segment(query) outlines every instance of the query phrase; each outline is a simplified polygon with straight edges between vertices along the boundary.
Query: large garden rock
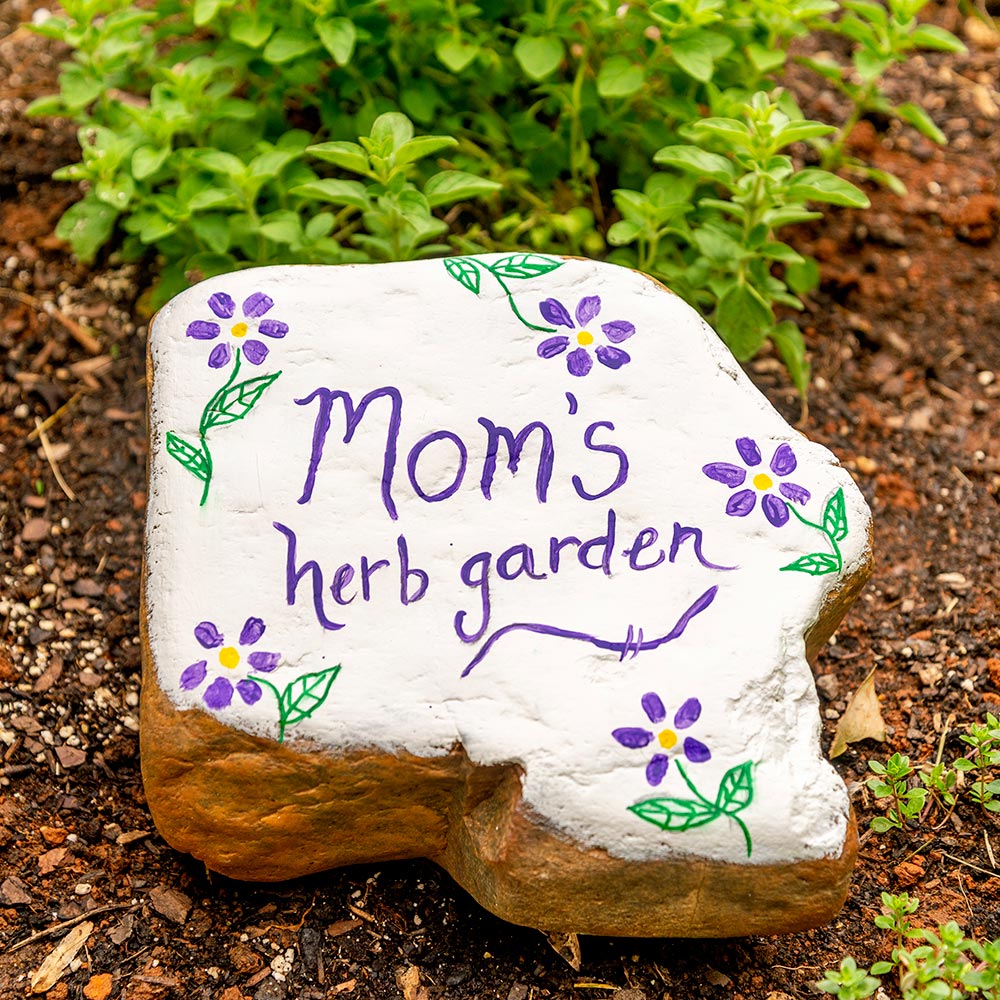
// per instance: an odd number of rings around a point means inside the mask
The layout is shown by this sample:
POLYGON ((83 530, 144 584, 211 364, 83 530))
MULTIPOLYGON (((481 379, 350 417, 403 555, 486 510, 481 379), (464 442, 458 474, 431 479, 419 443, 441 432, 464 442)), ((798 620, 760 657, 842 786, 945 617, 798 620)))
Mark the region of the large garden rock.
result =
POLYGON ((856 843, 846 788, 820 753, 818 708, 808 660, 829 636, 871 571, 870 514, 850 477, 827 451, 793 431, 756 391, 705 323, 677 297, 637 272, 580 260, 511 254, 379 266, 262 268, 212 279, 174 299, 155 319, 150 343, 151 461, 144 618, 143 771, 152 815, 167 841, 233 878, 274 881, 345 864, 418 856, 436 859, 486 907, 509 920, 552 930, 621 935, 720 936, 793 930, 829 919, 844 899, 856 843))

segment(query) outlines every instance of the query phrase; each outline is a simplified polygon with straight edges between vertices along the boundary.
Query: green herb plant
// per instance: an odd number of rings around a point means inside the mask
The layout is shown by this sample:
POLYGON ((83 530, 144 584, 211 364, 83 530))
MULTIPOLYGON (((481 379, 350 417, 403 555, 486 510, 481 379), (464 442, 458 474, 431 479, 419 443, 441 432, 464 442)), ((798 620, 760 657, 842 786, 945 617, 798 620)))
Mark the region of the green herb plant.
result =
MULTIPOLYGON (((792 94, 778 90, 790 40, 827 29, 847 34, 865 73, 856 113, 881 109, 880 73, 901 54, 921 46, 946 47, 944 34, 910 23, 924 0, 891 0, 886 24, 861 0, 670 0, 625 5, 603 0, 300 0, 64 0, 62 11, 33 27, 70 47, 57 94, 39 98, 30 113, 67 116, 79 125, 81 160, 56 174, 81 185, 84 197, 64 214, 57 231, 86 263, 111 243, 128 259, 154 257, 159 275, 153 306, 197 279, 255 264, 364 262, 490 251, 581 254, 623 260, 665 279, 715 322, 740 359, 751 358, 770 338, 804 394, 809 368, 798 327, 780 314, 816 284, 818 269, 783 240, 788 227, 817 216, 814 205, 866 205, 865 196, 825 168, 841 161, 832 152, 825 167, 801 167, 805 145, 843 146, 839 133, 827 123, 805 122, 792 94)), ((855 83, 842 66, 837 79, 849 90, 855 83)))
POLYGON ((970 724, 968 733, 959 738, 971 748, 969 754, 954 761, 954 767, 972 778, 969 788, 969 796, 985 810, 995 813, 1000 812, 1000 780, 992 778, 990 769, 1000 764, 1000 719, 988 712, 985 724, 970 724))
POLYGON ((824 978, 816 984, 818 989, 844 1000, 858 1000, 871 995, 883 985, 878 977, 894 972, 898 977, 899 995, 905 1000, 959 1000, 971 996, 980 996, 992 1000, 1000 999, 1000 939, 989 942, 980 942, 966 937, 961 927, 953 921, 938 926, 936 930, 913 927, 908 918, 917 910, 918 900, 903 893, 897 896, 882 892, 882 900, 887 912, 875 918, 875 925, 897 936, 891 960, 877 962, 868 970, 859 967, 852 957, 845 958, 837 971, 826 971, 824 978), (923 941, 912 948, 903 947, 908 941, 923 941))
POLYGON ((831 20, 828 29, 852 42, 851 58, 845 66, 831 56, 823 58, 804 58, 800 60, 849 99, 853 107, 849 116, 836 130, 833 136, 820 143, 823 167, 833 169, 845 165, 902 193, 902 185, 895 177, 867 166, 845 154, 846 143, 854 127, 864 116, 874 113, 900 119, 937 144, 945 144, 945 136, 922 107, 912 101, 894 105, 881 89, 881 79, 891 65, 902 63, 918 49, 958 52, 966 50, 964 44, 950 32, 937 26, 919 22, 917 16, 929 0, 886 0, 885 4, 871 0, 842 0, 843 16, 831 20))
POLYGON ((910 780, 915 773, 906 754, 893 753, 884 765, 877 761, 868 761, 868 768, 877 776, 867 779, 866 784, 877 799, 888 799, 889 803, 884 815, 874 817, 870 823, 871 830, 881 833, 894 829, 903 830, 909 823, 919 818, 925 805, 928 793, 926 787, 910 787, 910 780))

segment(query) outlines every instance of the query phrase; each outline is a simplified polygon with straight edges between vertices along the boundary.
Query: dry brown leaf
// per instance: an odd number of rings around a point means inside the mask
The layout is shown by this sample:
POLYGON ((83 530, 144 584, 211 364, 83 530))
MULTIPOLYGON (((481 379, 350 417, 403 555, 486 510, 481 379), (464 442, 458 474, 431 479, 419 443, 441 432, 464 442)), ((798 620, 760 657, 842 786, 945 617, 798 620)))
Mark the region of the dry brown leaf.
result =
POLYGON ((884 742, 887 736, 884 722, 881 713, 874 682, 875 668, 869 674, 854 693, 838 723, 829 756, 833 759, 843 753, 849 744, 868 739, 884 742))
POLYGON ((86 941, 95 926, 91 921, 85 921, 72 929, 67 934, 46 957, 31 979, 31 988, 33 993, 44 993, 53 987, 66 970, 86 941))
POLYGON ((581 966, 581 951, 577 934, 560 932, 547 932, 546 936, 550 945, 575 971, 579 971, 581 966))

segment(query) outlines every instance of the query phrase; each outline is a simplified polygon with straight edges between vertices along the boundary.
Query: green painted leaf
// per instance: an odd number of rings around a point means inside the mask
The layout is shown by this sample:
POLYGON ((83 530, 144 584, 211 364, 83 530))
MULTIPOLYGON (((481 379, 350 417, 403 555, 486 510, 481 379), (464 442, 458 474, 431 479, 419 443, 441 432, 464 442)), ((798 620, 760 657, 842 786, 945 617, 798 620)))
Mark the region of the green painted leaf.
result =
POLYGON ((824 510, 823 519, 824 530, 836 541, 842 541, 848 533, 845 499, 842 487, 828 501, 824 510))
POLYGON ((503 279, 520 279, 541 276, 549 273, 562 265, 562 260, 532 253, 517 253, 501 259, 488 266, 489 270, 494 274, 503 279))
POLYGON ((794 571, 803 572, 813 576, 825 575, 840 570, 835 557, 829 554, 819 553, 814 553, 799 558, 794 562, 785 566, 781 567, 781 571, 794 571))
POLYGON ((552 36, 532 37, 523 34, 514 46, 513 55, 527 76, 537 82, 543 80, 557 69, 562 61, 564 53, 562 39, 552 36))
POLYGON ((627 808, 637 816, 661 829, 680 832, 705 825, 718 818, 721 813, 719 806, 697 800, 673 798, 655 798, 642 801, 627 808))
POLYGON ((265 390, 280 376, 281 371, 270 375, 256 377, 229 387, 226 391, 213 400, 207 409, 203 418, 203 431, 218 426, 223 426, 243 419, 260 399, 265 390))
POLYGON ((745 809, 752 801, 754 791, 752 773, 752 761, 747 761, 742 764, 729 769, 724 775, 720 783, 716 804, 719 811, 728 815, 732 815, 745 809))
POLYGON ((318 672, 304 674, 288 684, 283 691, 279 700, 279 708, 283 725, 290 726, 309 718, 322 704, 328 696, 331 687, 341 668, 339 664, 318 672))
POLYGON ((474 264, 461 258, 446 258, 443 263, 451 276, 469 290, 478 295, 480 291, 480 271, 474 264))
POLYGON ((168 430, 166 437, 166 444, 167 452, 178 461, 186 469, 203 482, 209 479, 209 471, 205 457, 201 449, 194 447, 173 432, 168 430))

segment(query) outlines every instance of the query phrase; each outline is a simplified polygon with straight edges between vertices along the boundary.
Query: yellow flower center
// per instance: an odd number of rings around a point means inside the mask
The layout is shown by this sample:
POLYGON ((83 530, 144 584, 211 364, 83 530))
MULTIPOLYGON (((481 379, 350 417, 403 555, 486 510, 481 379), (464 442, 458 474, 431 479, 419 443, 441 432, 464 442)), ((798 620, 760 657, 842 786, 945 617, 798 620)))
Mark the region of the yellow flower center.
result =
POLYGON ((757 489, 762 491, 770 489, 773 485, 773 481, 770 476, 764 473, 758 473, 752 480, 753 484, 757 489))
POLYGON ((578 344, 585 346, 592 344, 594 340, 593 336, 589 331, 583 330, 578 333, 577 338, 578 344))
POLYGON ((663 748, 668 750, 676 745, 678 738, 675 732, 669 728, 659 732, 658 741, 663 748))
POLYGON ((244 322, 240 322, 231 327, 231 332, 234 337, 241 338, 245 336, 248 332, 248 325, 244 322))
POLYGON ((240 660, 238 651, 233 647, 225 647, 219 651, 219 660, 221 665, 228 669, 233 669, 239 664, 240 660))

